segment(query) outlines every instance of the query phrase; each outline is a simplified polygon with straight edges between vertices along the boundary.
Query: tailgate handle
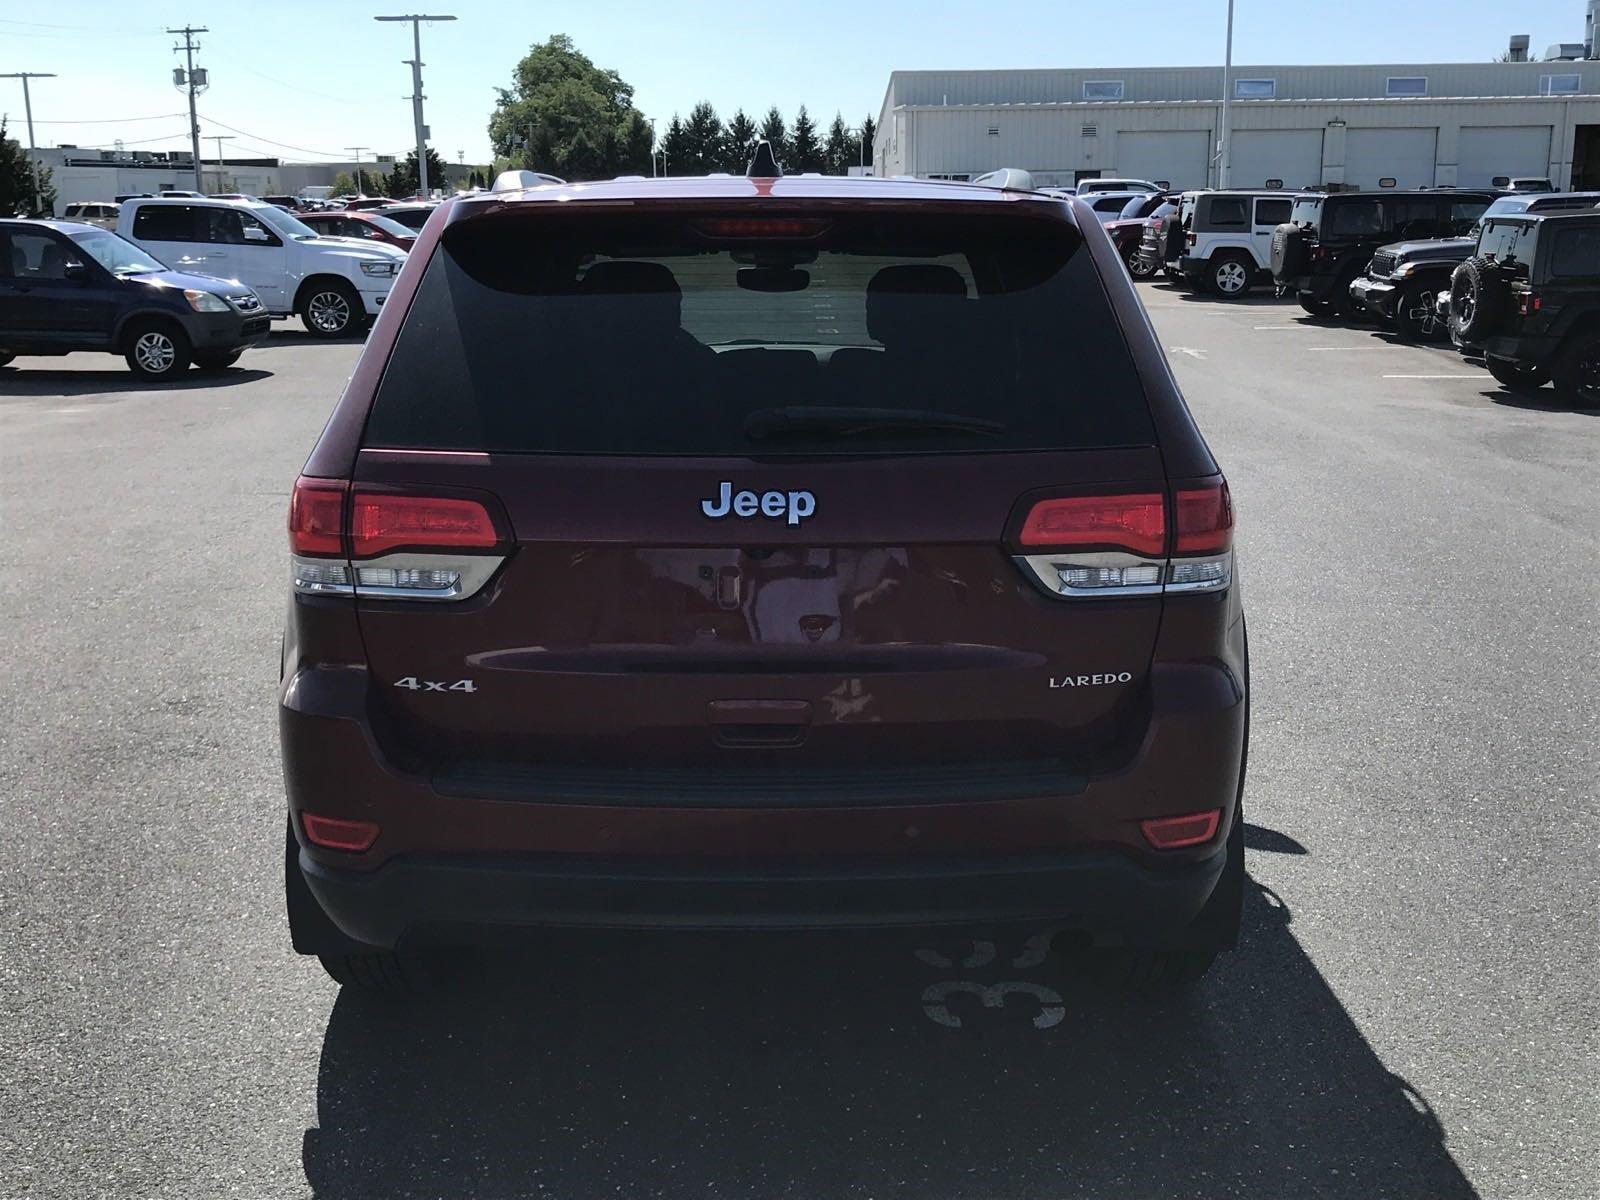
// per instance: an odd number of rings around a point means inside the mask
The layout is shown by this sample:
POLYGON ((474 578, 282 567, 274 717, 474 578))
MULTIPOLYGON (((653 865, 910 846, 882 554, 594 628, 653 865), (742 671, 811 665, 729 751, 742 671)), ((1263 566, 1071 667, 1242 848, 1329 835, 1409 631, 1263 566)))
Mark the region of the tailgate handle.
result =
POLYGON ((801 745, 809 731, 813 707, 809 702, 796 700, 725 700, 708 703, 708 721, 713 727, 718 744, 730 747, 788 747, 801 745))

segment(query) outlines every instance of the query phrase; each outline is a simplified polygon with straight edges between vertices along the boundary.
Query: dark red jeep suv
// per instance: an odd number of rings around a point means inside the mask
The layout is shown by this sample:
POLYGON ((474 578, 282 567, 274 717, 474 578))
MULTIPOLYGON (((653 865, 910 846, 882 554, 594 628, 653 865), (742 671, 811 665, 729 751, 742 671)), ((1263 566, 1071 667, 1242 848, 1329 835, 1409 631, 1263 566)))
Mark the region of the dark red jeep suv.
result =
POLYGON ((293 570, 279 706, 288 801, 287 892, 293 943, 348 985, 403 985, 410 947, 479 941, 538 926, 766 929, 1012 923, 1072 931, 1139 979, 1192 979, 1236 939, 1244 874, 1240 804, 1247 731, 1247 655, 1227 486, 1189 414, 1116 252, 1086 205, 1010 186, 805 176, 630 179, 495 193, 445 203, 427 224, 294 491, 288 518, 293 570))

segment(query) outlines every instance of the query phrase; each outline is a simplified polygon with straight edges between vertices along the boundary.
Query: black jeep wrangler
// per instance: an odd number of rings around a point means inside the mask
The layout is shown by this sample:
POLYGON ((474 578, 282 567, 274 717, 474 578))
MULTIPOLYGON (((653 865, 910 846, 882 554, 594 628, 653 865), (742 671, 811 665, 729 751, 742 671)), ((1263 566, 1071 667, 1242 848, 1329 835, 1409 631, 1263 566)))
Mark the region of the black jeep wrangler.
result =
POLYGON ((1493 217, 1482 224, 1474 254, 1457 268, 1451 280, 1449 322, 1452 339, 1470 358, 1481 354, 1490 373, 1507 389, 1527 393, 1551 381, 1566 400, 1584 408, 1600 405, 1600 212, 1543 215, 1523 214, 1493 217))
POLYGON ((1330 316, 1351 311, 1353 304, 1349 286, 1366 270, 1375 251, 1391 242, 1466 236, 1497 194, 1491 191, 1447 190, 1302 194, 1296 197, 1289 221, 1273 230, 1271 269, 1280 291, 1295 291, 1302 306, 1313 315, 1330 316))

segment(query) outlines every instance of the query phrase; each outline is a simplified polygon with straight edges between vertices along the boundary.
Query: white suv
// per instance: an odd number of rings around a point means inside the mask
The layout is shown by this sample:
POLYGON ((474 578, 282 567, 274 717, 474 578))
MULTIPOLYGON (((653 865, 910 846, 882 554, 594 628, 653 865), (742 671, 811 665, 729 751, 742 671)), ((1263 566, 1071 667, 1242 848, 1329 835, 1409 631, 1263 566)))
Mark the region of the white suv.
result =
POLYGON ((235 280, 253 289, 273 316, 300 315, 307 330, 315 336, 336 337, 355 331, 379 311, 405 258, 405 251, 385 244, 324 237, 287 212, 266 203, 201 197, 189 199, 131 199, 122 205, 116 230, 174 269, 235 280))
POLYGON ((1228 300, 1245 296, 1264 273, 1270 273, 1272 236, 1277 226, 1288 221, 1293 203, 1292 192, 1210 191, 1195 195, 1193 211, 1185 229, 1185 244, 1177 265, 1184 280, 1197 290, 1205 290, 1228 300))

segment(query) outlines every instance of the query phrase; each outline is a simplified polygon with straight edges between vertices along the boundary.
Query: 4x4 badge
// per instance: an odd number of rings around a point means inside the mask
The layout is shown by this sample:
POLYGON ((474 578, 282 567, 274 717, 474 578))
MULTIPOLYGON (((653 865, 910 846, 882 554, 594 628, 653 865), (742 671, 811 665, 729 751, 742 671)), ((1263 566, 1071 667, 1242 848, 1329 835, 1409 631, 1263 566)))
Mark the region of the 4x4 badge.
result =
POLYGON ((701 500, 702 513, 710 519, 721 519, 731 514, 744 520, 760 516, 771 519, 783 518, 789 526, 796 526, 814 513, 816 505, 815 496, 809 490, 793 491, 769 491, 759 494, 744 489, 734 494, 731 481, 721 481, 717 499, 701 500))

